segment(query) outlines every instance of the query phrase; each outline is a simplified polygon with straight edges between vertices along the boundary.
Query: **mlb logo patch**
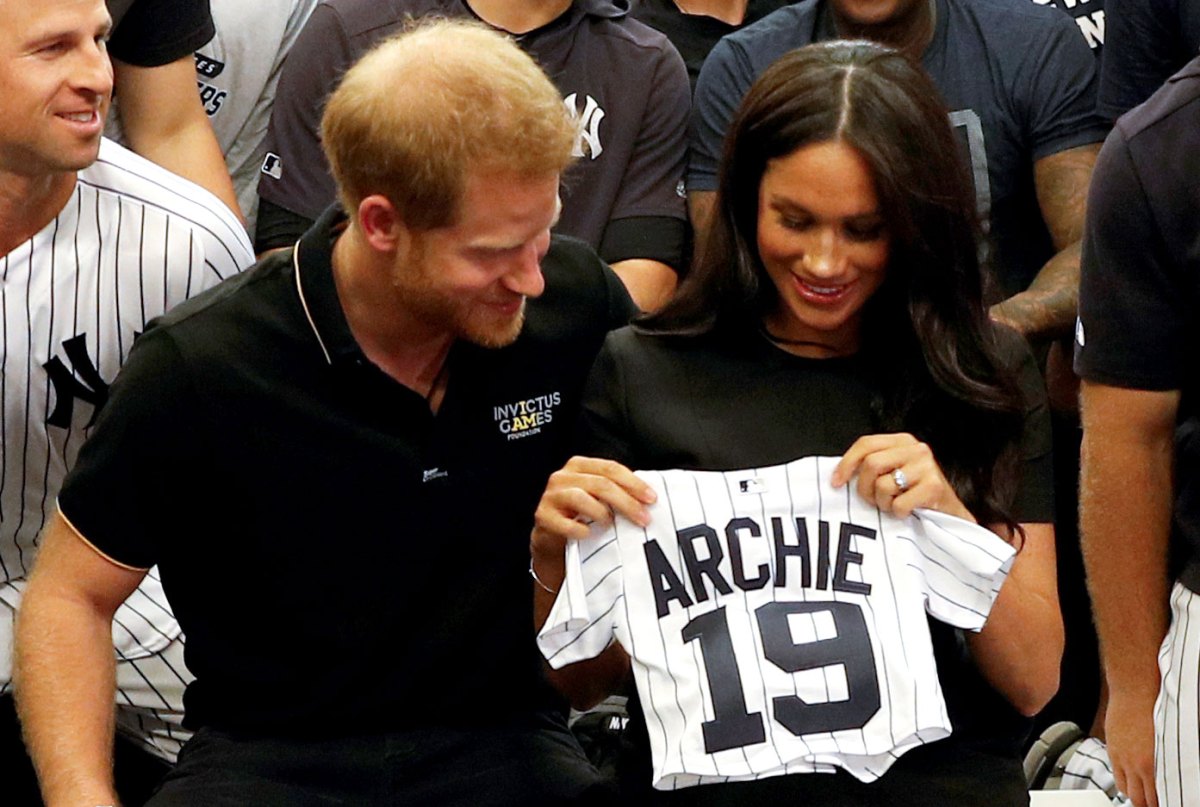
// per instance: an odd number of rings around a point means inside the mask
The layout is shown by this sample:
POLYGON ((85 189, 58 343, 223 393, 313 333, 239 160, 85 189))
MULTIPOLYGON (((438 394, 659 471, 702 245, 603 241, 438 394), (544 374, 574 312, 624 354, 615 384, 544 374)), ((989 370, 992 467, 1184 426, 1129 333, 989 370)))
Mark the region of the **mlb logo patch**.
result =
POLYGON ((768 488, 767 481, 761 478, 755 477, 739 480, 738 483, 738 492, 744 494, 759 494, 766 493, 768 488))
POLYGON ((281 179, 282 172, 281 169, 281 159, 277 154, 271 153, 267 153, 261 167, 261 172, 275 179, 281 179))

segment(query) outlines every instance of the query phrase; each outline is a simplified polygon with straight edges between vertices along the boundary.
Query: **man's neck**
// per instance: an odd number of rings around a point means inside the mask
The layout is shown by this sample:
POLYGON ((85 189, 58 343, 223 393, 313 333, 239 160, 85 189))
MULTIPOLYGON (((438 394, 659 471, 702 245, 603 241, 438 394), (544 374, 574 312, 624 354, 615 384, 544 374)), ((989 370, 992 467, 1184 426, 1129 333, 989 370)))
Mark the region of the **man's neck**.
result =
POLYGON ((708 16, 734 26, 740 25, 744 22, 748 0, 674 0, 676 7, 685 14, 696 16, 708 16))
POLYGON ((387 280, 387 267, 379 265, 377 257, 357 242, 353 229, 347 229, 335 242, 332 259, 333 274, 340 303, 352 335, 366 357, 393 379, 428 399, 435 410, 445 383, 444 365, 454 340, 452 333, 431 328, 406 313, 401 301, 396 299, 396 290, 387 280))
POLYGON ((0 172, 0 255, 6 255, 40 231, 60 213, 73 192, 77 181, 75 172, 62 172, 36 177, 31 177, 0 172))
POLYGON ((482 19, 490 25, 516 35, 524 34, 544 26, 556 19, 568 10, 572 4, 572 0, 467 0, 468 5, 482 19))
POLYGON ((865 39, 887 45, 904 53, 918 62, 932 40, 936 26, 936 0, 919 0, 906 12, 884 23, 864 25, 842 18, 831 0, 826 1, 839 37, 847 39, 865 39))

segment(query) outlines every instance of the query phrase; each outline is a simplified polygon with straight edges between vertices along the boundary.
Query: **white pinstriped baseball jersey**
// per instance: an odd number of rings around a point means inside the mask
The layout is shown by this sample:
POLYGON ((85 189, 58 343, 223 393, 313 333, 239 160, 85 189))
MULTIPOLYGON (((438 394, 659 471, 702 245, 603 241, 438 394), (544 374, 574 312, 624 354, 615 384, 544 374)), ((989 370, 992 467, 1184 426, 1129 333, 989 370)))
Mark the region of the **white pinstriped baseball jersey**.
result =
POLYGON ((925 612, 964 629, 982 628, 1015 551, 992 532, 960 519, 927 510, 903 520, 881 513, 846 486, 835 491, 828 482, 839 458, 809 457, 785 465, 731 472, 638 472, 659 494, 648 529, 623 520, 567 547, 567 577, 538 642, 554 668, 598 655, 615 638, 629 653, 646 714, 654 764, 654 786, 661 789, 843 768, 864 782, 876 780, 905 750, 949 735, 950 724, 937 676, 925 612))
MULTIPOLYGON (((80 171, 74 193, 56 218, 33 237, 0 258, 0 457, 0 601, 15 609, 37 550, 38 534, 54 507, 58 488, 77 455, 93 419, 133 341, 149 319, 253 263, 253 251, 241 223, 215 197, 106 139, 94 164, 80 171)), ((138 659, 159 652, 180 634, 154 569, 143 584, 117 612, 113 637, 119 659, 138 659)), ((9 647, 0 647, 0 690, 7 686, 10 666, 9 647)), ((11 621, 11 613, 0 613, 0 619, 11 621)))

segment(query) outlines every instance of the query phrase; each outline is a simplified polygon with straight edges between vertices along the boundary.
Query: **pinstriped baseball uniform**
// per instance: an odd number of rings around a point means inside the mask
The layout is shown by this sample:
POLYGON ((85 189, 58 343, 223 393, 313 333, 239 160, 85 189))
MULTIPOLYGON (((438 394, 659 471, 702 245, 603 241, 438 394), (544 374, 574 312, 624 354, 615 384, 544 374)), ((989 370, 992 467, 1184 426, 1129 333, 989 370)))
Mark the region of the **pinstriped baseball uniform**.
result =
MULTIPOLYGON (((111 142, 103 140, 96 163, 79 172, 75 191, 58 216, 39 232, 0 259, 0 401, 3 413, 0 427, 0 601, 15 609, 36 554, 39 532, 54 508, 58 488, 76 456, 134 339, 147 321, 253 262, 250 244, 240 223, 215 197, 111 142)), ((183 665, 179 628, 167 605, 155 568, 115 616, 113 634, 118 663, 118 704, 136 708, 119 710, 119 724, 159 754, 172 759, 177 752, 183 687, 190 678, 183 665)), ((11 672, 10 642, 0 643, 0 689, 7 689, 11 672)), ((0 608, 0 633, 11 633, 12 611, 0 608)))
POLYGON ((566 581, 538 641, 554 668, 600 654, 615 637, 631 656, 639 693, 646 709, 657 789, 844 768, 863 782, 876 780, 905 750, 949 735, 950 725, 937 677, 925 612, 951 624, 976 631, 982 627, 1015 552, 1009 545, 982 527, 929 510, 903 521, 882 513, 845 487, 834 491, 828 480, 839 458, 809 457, 785 465, 732 472, 663 471, 638 473, 659 493, 648 529, 623 520, 568 546, 566 581))
POLYGON ((1200 643, 1195 639, 1200 632, 1200 596, 1179 581, 1172 586, 1170 598, 1171 619, 1167 635, 1161 645, 1158 660, 1161 677, 1161 685, 1154 711, 1156 788, 1160 805, 1200 807, 1200 727, 1196 718, 1200 711, 1200 643))

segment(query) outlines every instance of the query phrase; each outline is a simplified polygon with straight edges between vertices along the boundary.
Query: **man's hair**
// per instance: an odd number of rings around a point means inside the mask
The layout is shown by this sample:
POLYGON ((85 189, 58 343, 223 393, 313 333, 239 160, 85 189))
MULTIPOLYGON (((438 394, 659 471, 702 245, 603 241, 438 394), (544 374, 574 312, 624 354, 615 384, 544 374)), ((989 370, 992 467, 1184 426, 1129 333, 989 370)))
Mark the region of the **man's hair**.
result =
POLYGON ((407 227, 420 231, 446 226, 454 222, 468 175, 497 170, 531 178, 561 172, 570 164, 579 126, 564 104, 558 91, 535 62, 508 37, 476 22, 433 19, 414 23, 369 51, 348 71, 326 105, 322 121, 322 140, 343 205, 351 214, 364 197, 382 193, 395 206, 407 227))

